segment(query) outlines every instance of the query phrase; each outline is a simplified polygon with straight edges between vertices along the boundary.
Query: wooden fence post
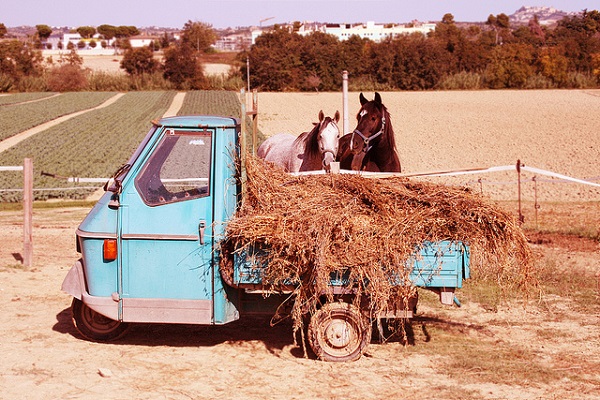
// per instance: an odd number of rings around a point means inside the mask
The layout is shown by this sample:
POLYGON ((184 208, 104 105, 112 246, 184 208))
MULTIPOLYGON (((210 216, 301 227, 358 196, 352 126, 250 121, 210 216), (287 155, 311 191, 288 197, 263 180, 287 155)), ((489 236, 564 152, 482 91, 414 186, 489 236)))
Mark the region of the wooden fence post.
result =
POLYGON ((23 262, 24 266, 31 267, 33 258, 33 237, 32 233, 33 195, 33 164, 30 158, 24 158, 23 174, 24 178, 23 195, 24 227, 23 225, 23 243, 24 247, 23 262))

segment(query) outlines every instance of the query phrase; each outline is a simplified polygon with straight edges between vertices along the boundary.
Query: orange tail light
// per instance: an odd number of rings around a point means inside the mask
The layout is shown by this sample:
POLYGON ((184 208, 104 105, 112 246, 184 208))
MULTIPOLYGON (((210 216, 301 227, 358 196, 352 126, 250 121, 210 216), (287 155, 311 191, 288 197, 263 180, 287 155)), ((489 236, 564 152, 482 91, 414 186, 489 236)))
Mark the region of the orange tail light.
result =
POLYGON ((105 239, 103 243, 103 255, 104 261, 112 261, 116 259, 117 257, 117 240, 115 239, 105 239))

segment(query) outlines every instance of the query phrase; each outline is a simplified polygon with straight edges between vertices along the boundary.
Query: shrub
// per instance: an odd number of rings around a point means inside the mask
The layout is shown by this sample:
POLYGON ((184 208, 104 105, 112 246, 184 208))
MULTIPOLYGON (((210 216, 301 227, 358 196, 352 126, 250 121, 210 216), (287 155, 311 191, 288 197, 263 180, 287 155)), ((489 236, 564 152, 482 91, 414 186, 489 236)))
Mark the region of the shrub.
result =
POLYGON ((482 88, 482 78, 478 73, 462 71, 456 74, 451 75, 444 77, 438 86, 438 89, 445 90, 476 90, 482 88))
POLYGON ((87 88, 88 82, 85 71, 76 65, 70 64, 66 64, 51 69, 48 73, 47 80, 47 85, 49 90, 58 92, 75 91, 79 91, 87 88))
POLYGON ((579 89, 598 88, 598 80, 594 76, 578 72, 572 72, 568 74, 566 85, 566 88, 573 89, 579 89))
POLYGON ((128 91, 130 88, 130 81, 127 75, 121 74, 110 73, 103 71, 95 71, 90 74, 88 78, 88 87, 90 91, 128 91))
POLYGON ((14 81, 10 76, 6 74, 0 73, 0 92, 6 92, 10 91, 13 87, 14 83, 14 81))
POLYGON ((552 81, 552 80, 538 73, 535 75, 529 76, 525 84, 524 89, 546 89, 555 88, 556 86, 552 81))
POLYGON ((16 85, 16 91, 21 92, 43 92, 48 90, 47 82, 45 77, 41 76, 36 76, 31 75, 27 76, 24 76, 19 79, 16 85))

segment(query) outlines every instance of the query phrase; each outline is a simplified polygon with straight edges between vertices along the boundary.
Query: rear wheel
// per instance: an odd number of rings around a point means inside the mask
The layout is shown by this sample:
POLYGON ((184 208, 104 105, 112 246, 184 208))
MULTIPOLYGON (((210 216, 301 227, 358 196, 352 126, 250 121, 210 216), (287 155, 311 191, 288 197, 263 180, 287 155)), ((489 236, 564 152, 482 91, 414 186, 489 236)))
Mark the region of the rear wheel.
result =
POLYGON ((128 325, 122 322, 113 320, 105 316, 98 313, 90 308, 79 299, 74 298, 72 304, 72 314, 74 325, 81 334, 88 339, 98 341, 110 341, 118 338, 126 332, 128 325))
POLYGON ((372 329, 367 318, 363 316, 359 308, 349 303, 335 302, 337 303, 327 303, 312 316, 308 329, 308 335, 310 346, 318 358, 324 361, 338 362, 353 361, 359 359, 370 342, 372 329))

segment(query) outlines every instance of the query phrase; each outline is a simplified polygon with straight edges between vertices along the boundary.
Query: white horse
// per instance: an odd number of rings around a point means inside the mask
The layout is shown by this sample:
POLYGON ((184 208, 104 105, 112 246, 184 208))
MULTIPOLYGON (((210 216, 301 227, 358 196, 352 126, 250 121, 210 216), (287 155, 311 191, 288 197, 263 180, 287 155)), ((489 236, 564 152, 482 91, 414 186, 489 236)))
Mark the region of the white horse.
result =
POLYGON ((282 167, 285 171, 290 172, 308 171, 324 169, 330 171, 330 162, 334 162, 338 151, 340 132, 337 124, 340 118, 340 112, 336 111, 334 118, 324 116, 322 109, 319 113, 319 121, 310 132, 305 132, 297 137, 291 134, 283 133, 277 134, 267 139, 259 146, 257 153, 259 157, 282 167))

